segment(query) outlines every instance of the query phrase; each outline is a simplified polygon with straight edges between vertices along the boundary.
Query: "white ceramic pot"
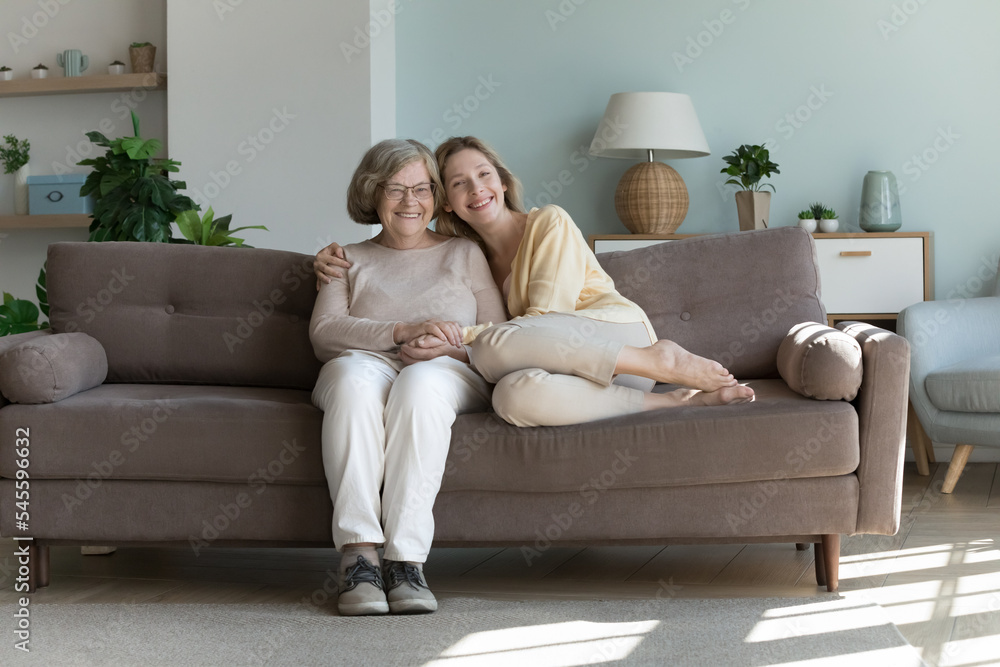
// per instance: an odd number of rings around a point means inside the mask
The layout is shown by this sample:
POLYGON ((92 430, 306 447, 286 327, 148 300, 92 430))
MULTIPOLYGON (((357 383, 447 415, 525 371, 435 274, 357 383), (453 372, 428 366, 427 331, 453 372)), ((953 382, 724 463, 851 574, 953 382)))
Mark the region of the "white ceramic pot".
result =
POLYGON ((817 228, 817 221, 814 219, 798 219, 798 225, 805 230, 810 233, 814 233, 817 228))
POLYGON ((0 71, 0 80, 8 81, 13 79, 13 71, 0 71))
POLYGON ((826 233, 831 233, 836 232, 839 226, 839 219, 821 219, 819 222, 819 227, 821 232, 826 233))
POLYGON ((29 212, 29 190, 27 180, 30 173, 29 165, 25 164, 18 169, 15 173, 14 200, 14 211, 15 215, 27 215, 29 212))
POLYGON ((112 75, 120 75, 124 73, 124 65, 113 65, 109 64, 108 69, 108 73, 112 75))
POLYGON ((34 79, 42 79, 47 78, 48 70, 44 69, 31 69, 31 77, 34 79))

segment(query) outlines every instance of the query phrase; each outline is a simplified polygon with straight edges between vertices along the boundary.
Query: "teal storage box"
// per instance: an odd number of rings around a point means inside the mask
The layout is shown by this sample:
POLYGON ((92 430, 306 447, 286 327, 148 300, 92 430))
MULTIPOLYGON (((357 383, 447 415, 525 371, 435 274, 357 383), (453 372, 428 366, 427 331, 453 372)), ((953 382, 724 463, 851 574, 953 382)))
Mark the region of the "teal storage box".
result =
POLYGON ((29 214, 34 215, 69 214, 90 214, 93 210, 93 197, 80 197, 80 190, 86 179, 87 174, 66 174, 64 175, 44 175, 28 176, 27 181, 29 192, 29 214))

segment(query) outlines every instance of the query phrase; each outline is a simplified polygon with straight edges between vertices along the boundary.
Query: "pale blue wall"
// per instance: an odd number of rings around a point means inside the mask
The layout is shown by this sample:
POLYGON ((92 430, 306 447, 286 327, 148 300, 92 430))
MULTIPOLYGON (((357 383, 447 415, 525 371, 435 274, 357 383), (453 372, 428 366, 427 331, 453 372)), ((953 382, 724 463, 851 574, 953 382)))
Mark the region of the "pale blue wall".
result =
POLYGON ((397 27, 397 134, 439 143, 441 135, 475 134, 493 143, 524 182, 527 197, 535 202, 564 169, 573 180, 554 200, 572 214, 585 233, 625 233, 613 210, 613 191, 629 162, 584 157, 609 96, 614 92, 646 90, 681 92, 691 95, 713 154, 709 157, 671 162, 688 184, 692 206, 679 232, 722 232, 738 228, 732 194, 720 191, 722 157, 740 144, 770 139, 782 173, 773 179, 772 225, 793 224, 797 211, 819 198, 840 212, 842 224, 855 230, 863 176, 869 169, 891 169, 905 190, 901 197, 904 231, 934 231, 937 298, 990 292, 1000 244, 1000 228, 995 204, 996 170, 989 156, 1000 154, 1000 82, 999 3, 992 0, 718 0, 706 2, 538 0, 402 2, 397 27), (812 96, 813 110, 804 109, 815 89, 830 94, 824 102, 812 96), (797 111, 808 119, 794 127, 785 118, 797 111), (983 264, 992 266, 986 282, 976 275, 983 264), (925 154, 933 163, 920 167, 912 160, 925 154), (676 63, 691 48, 692 62, 676 63))

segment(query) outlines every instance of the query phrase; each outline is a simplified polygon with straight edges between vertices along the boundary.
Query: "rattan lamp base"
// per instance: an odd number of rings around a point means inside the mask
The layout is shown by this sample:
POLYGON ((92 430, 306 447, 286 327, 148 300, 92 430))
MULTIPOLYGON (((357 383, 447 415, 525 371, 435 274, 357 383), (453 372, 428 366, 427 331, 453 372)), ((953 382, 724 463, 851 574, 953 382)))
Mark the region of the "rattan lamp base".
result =
POLYGON ((674 232, 685 218, 689 205, 688 191, 682 178, 673 168, 661 162, 653 161, 636 164, 625 173, 619 183, 615 195, 615 207, 617 215, 629 231, 636 234, 669 234, 674 232))

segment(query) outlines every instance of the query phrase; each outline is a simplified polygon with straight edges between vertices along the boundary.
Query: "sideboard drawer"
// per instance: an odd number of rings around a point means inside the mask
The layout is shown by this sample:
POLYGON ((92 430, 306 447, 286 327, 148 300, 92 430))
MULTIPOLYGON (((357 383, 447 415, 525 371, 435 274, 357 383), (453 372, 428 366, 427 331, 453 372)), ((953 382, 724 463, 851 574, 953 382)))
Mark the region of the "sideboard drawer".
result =
POLYGON ((821 296, 828 313, 897 313, 905 307, 924 300, 924 242, 922 238, 854 238, 814 239, 821 277, 821 296))

